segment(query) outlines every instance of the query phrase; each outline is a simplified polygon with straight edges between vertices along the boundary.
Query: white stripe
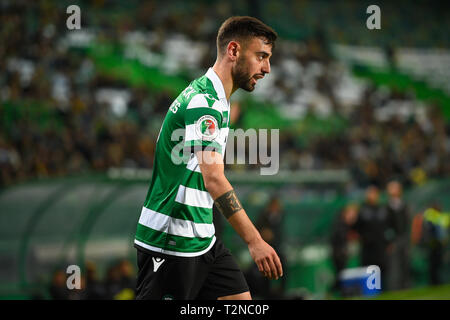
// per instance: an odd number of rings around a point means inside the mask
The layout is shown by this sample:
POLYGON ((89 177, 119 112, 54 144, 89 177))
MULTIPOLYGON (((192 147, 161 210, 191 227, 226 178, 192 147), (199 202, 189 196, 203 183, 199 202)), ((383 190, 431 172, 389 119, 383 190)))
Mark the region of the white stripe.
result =
POLYGON ((201 251, 197 252, 180 252, 164 249, 146 244, 136 239, 135 238, 134 243, 146 249, 157 252, 161 253, 175 256, 192 257, 201 255, 205 253, 211 249, 214 244, 216 240, 216 237, 214 236, 209 246, 205 249, 201 251))
MULTIPOLYGON (((186 109, 204 108, 211 108, 221 113, 221 115, 224 111, 228 111, 227 103, 226 105, 222 100, 215 100, 215 101, 211 107, 209 105, 205 96, 205 94, 196 94, 191 100, 187 106, 186 109)), ((213 96, 209 95, 209 98, 214 99, 215 99, 213 96)), ((222 99, 225 100, 226 102, 226 99, 222 99)))
POLYGON ((224 159, 226 147, 226 139, 228 136, 229 132, 229 128, 227 127, 225 128, 220 129, 220 132, 218 138, 215 140, 221 145, 222 151, 222 156, 224 159))
MULTIPOLYGON (((193 104, 191 99, 191 101, 186 108, 186 109, 205 108, 211 109, 215 110, 219 112, 223 115, 223 112, 228 110, 227 109, 226 105, 221 101, 216 100, 211 107, 207 104, 206 103, 206 107, 203 103, 202 100, 198 99, 195 100, 193 104)), ((206 101, 206 98, 203 99, 206 101)))
POLYGON ((200 167, 198 161, 198 160, 195 154, 192 154, 191 158, 190 159, 187 164, 187 167, 186 167, 188 170, 197 172, 201 173, 200 167))
POLYGON ((213 105, 212 107, 213 109, 219 111, 223 116, 223 112, 228 110, 227 109, 227 108, 222 101, 218 101, 216 100, 213 105))
POLYGON ((221 80, 212 68, 209 68, 206 74, 207 77, 212 81, 214 89, 216 92, 219 98, 219 99, 224 98, 226 98, 224 87, 221 80))
POLYGON ((229 128, 227 127, 223 128, 220 129, 219 137, 220 143, 224 143, 225 142, 225 138, 228 136, 229 132, 229 128))
POLYGON ((155 230, 173 235, 194 238, 208 238, 213 236, 215 232, 214 225, 205 223, 194 223, 196 222, 181 219, 173 218, 169 216, 149 209, 143 206, 140 217, 139 224, 140 224, 155 230))
POLYGON ((225 104, 226 108, 225 112, 226 111, 228 112, 227 123, 228 127, 230 124, 230 116, 231 112, 230 107, 230 102, 226 100, 226 97, 225 99, 221 99, 221 101, 225 104))
MULTIPOLYGON (((185 131, 185 141, 200 140, 202 140, 202 137, 197 134, 195 127, 196 124, 191 124, 186 126, 185 131)), ((212 140, 221 144, 225 141, 225 137, 227 137, 229 133, 229 129, 230 128, 226 127, 220 129, 219 134, 216 139, 212 140)))
POLYGON ((199 107, 209 108, 208 102, 207 101, 203 94, 196 94, 190 101, 186 109, 201 108, 199 107))
POLYGON ((196 124, 189 124, 191 125, 187 125, 185 129, 185 141, 198 140, 200 139, 201 140, 196 133, 196 132, 195 128, 196 124))
POLYGON ((203 191, 187 187, 180 185, 178 191, 175 201, 183 204, 196 207, 209 208, 213 208, 213 199, 207 191, 203 191))

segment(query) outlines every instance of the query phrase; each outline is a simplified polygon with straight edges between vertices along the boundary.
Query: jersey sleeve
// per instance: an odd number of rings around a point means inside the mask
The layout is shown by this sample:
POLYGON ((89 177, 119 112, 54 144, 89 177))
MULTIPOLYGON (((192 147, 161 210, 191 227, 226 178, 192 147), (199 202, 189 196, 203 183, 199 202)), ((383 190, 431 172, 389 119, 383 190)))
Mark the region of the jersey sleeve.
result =
POLYGON ((218 152, 222 154, 223 150, 220 138, 220 132, 222 125, 223 116, 220 108, 219 107, 219 101, 207 101, 207 98, 202 94, 198 94, 193 97, 186 108, 185 115, 185 139, 184 148, 192 152, 199 150, 206 150, 218 152))

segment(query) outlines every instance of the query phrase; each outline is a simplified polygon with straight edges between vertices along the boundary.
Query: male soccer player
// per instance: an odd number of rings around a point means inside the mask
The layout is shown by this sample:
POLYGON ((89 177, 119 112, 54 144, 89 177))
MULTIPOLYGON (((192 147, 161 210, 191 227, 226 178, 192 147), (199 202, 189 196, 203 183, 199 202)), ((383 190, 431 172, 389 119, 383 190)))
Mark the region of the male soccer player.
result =
POLYGON ((217 42, 217 58, 213 67, 203 76, 193 81, 175 100, 169 108, 158 137, 152 179, 137 227, 135 242, 138 266, 137 289, 137 299, 252 299, 243 274, 228 250, 215 236, 212 213, 213 203, 248 245, 249 251, 259 270, 270 279, 278 279, 283 273, 279 257, 271 246, 264 241, 248 217, 224 173, 223 159, 230 122, 230 96, 239 88, 252 92, 258 80, 270 71, 270 59, 277 34, 269 27, 254 17, 231 17, 224 22, 218 31, 217 42), (184 130, 183 146, 190 153, 187 164, 174 160, 174 147, 179 144, 178 135, 173 133, 179 129, 184 130))

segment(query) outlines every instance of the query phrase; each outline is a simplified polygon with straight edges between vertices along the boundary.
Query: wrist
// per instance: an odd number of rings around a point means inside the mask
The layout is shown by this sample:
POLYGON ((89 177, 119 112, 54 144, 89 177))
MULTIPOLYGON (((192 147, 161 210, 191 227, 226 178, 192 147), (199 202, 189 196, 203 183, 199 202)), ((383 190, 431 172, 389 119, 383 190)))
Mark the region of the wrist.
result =
POLYGON ((245 239, 244 239, 248 246, 251 246, 256 244, 262 240, 262 238, 259 232, 255 229, 255 231, 252 235, 245 239))

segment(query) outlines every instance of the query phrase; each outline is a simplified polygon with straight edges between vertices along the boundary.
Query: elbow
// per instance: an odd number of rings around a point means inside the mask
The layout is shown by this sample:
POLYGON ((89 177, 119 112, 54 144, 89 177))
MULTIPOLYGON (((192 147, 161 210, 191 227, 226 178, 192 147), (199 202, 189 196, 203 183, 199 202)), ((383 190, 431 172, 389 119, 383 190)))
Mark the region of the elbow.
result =
POLYGON ((223 173, 214 173, 212 174, 203 176, 205 188, 212 196, 216 194, 215 190, 220 189, 221 185, 225 178, 226 179, 223 173))

